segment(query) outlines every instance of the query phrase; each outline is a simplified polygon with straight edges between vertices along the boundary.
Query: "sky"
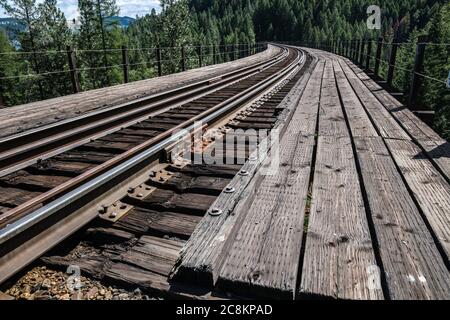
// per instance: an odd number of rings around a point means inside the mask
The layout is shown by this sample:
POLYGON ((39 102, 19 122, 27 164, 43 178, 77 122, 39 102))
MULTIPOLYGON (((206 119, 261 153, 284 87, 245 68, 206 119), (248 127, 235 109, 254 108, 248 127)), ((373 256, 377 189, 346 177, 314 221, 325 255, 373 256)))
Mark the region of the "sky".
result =
MULTIPOLYGON (((120 9, 120 16, 128 16, 133 18, 137 15, 142 16, 151 12, 152 8, 159 9, 159 0, 116 0, 117 4, 120 9)), ((72 19, 78 17, 77 8, 78 0, 58 0, 59 7, 63 10, 65 14, 67 19, 72 19)), ((0 8, 0 17, 6 17, 3 8, 0 8)), ((37 3, 42 2, 42 0, 37 0, 37 3)))

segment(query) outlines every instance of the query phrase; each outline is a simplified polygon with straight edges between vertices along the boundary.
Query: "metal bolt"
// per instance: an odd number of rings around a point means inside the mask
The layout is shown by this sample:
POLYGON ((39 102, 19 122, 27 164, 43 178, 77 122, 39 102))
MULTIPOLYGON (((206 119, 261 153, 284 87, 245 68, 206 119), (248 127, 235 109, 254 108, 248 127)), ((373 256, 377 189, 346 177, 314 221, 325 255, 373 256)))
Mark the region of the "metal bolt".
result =
POLYGON ((236 191, 234 187, 228 186, 227 188, 226 186, 225 193, 234 193, 236 191))
POLYGON ((143 198, 143 194, 141 193, 140 193, 136 196, 139 198, 143 198))
POLYGON ((239 173, 240 176, 248 176, 249 174, 250 173, 246 170, 241 170, 239 173))
POLYGON ((164 177, 160 177, 159 181, 162 182, 166 181, 165 180, 164 177))
POLYGON ((219 216, 223 213, 221 209, 217 208, 214 208, 209 211, 209 215, 214 216, 219 216))
POLYGON ((109 217, 112 219, 113 219, 117 218, 118 214, 116 212, 112 212, 109 217))
POLYGON ((127 207, 128 206, 124 204, 122 205, 121 205, 120 209, 123 210, 125 210, 127 207))
POLYGON ((128 193, 132 193, 130 194, 134 193, 135 190, 136 189, 131 187, 128 189, 128 193))

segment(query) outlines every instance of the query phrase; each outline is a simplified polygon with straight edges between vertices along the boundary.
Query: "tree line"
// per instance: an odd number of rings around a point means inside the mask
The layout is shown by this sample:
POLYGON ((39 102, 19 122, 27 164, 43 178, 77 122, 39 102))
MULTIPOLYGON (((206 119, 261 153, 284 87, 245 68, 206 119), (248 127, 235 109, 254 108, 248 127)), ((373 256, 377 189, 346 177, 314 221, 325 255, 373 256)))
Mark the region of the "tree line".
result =
MULTIPOLYGON (((450 6, 446 0, 378 0, 378 4, 382 9, 382 25, 380 30, 369 30, 366 24, 368 3, 363 0, 160 0, 161 11, 153 10, 147 15, 138 18, 127 28, 122 28, 116 21, 109 18, 120 14, 115 0, 78 0, 79 18, 79 28, 73 30, 68 27, 64 13, 57 7, 57 0, 46 0, 38 4, 33 0, 0 0, 0 5, 8 15, 21 21, 25 28, 13 43, 4 32, 0 32, 0 83, 2 104, 10 106, 72 93, 68 71, 66 46, 75 48, 82 90, 88 90, 121 83, 123 78, 121 69, 122 57, 121 46, 129 47, 130 81, 152 77, 157 73, 154 62, 156 58, 155 46, 161 47, 164 69, 168 73, 180 71, 181 47, 187 47, 187 56, 194 56, 200 45, 204 46, 205 59, 212 61, 212 46, 269 41, 289 41, 312 45, 331 40, 373 38, 382 37, 385 42, 400 42, 397 61, 401 61, 401 69, 396 70, 394 85, 407 93, 411 74, 406 71, 413 68, 415 44, 419 35, 428 34, 430 42, 440 45, 427 46, 424 73, 440 80, 446 79, 450 67, 449 46, 443 45, 450 42, 450 6), (23 74, 32 76, 14 78, 23 74)), ((437 112, 435 128, 445 138, 450 139, 449 90, 440 82, 426 79, 422 87, 420 97, 422 103, 433 108, 437 112)), ((387 60, 389 55, 389 46, 385 46, 382 59, 387 60)), ((188 66, 195 67, 196 59, 187 59, 188 66)), ((388 67, 385 63, 381 65, 381 75, 386 73, 388 67)), ((150 5, 143 1, 142 6, 150 5)))

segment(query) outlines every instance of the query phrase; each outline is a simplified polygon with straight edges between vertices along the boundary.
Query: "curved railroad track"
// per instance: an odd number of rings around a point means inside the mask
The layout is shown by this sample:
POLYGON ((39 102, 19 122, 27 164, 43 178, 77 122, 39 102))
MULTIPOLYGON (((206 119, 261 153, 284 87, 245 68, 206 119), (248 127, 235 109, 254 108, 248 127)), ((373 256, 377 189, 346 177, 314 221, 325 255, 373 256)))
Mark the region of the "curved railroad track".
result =
MULTIPOLYGON (((187 131, 193 134, 199 129, 194 123, 200 121, 208 128, 218 128, 224 135, 230 129, 272 129, 283 110, 279 104, 303 75, 301 70, 311 63, 311 59, 300 50, 290 47, 282 47, 282 52, 271 60, 211 79, 114 107, 6 138, 0 141, 0 283, 5 281, 100 215, 103 219, 97 232, 115 228, 138 238, 143 235, 151 236, 151 240, 172 248, 181 247, 190 236, 203 215, 207 213, 215 199, 224 191, 231 192, 226 187, 252 153, 246 148, 235 156, 236 165, 174 165, 168 156, 187 131), (152 227, 139 228, 141 217, 143 227, 150 218, 152 227)), ((167 279, 177 257, 170 255, 163 270, 155 271, 158 276, 167 279)), ((215 141, 207 141, 200 153, 208 149, 215 141)))

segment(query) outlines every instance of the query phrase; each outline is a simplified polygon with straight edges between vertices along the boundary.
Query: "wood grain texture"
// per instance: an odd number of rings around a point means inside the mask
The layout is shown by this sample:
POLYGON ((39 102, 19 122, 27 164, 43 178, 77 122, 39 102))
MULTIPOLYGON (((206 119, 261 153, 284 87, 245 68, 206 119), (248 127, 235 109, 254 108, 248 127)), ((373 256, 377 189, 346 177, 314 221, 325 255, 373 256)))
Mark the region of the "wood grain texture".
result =
POLYGON ((374 124, 380 133, 381 136, 385 138, 404 139, 408 140, 410 139, 408 135, 372 93, 362 82, 353 71, 348 66, 348 65, 341 61, 340 64, 348 80, 370 116, 374 124))
MULTIPOLYGON (((391 299, 399 300, 450 299, 450 275, 429 231, 426 226, 394 163, 382 138, 376 137, 360 137, 355 139, 358 158, 378 243, 388 289, 391 299)), ((400 144, 409 144, 405 140, 400 144)))
POLYGON ((224 290, 239 294, 250 294, 251 296, 268 297, 279 299, 293 299, 296 295, 296 288, 303 234, 305 212, 315 141, 314 137, 316 125, 320 93, 316 88, 320 85, 324 64, 319 62, 306 88, 298 107, 295 112, 280 143, 280 155, 279 164, 275 174, 269 175, 259 172, 255 176, 248 188, 253 191, 239 202, 233 214, 245 216, 237 234, 228 251, 226 260, 221 271, 217 286, 224 290))
POLYGON ((319 140, 317 157, 312 195, 312 204, 309 222, 300 291, 303 295, 344 299, 383 299, 382 290, 373 290, 370 286, 373 281, 368 270, 377 264, 375 258, 354 157, 353 156, 351 141, 349 137, 337 137, 321 136, 319 140))
POLYGON ((353 154, 351 141, 340 102, 336 99, 337 91, 333 70, 332 61, 327 59, 322 87, 322 93, 319 120, 320 135, 318 141, 317 155, 312 193, 312 204, 308 227, 300 288, 300 295, 345 299, 383 299, 383 294, 381 290, 372 290, 370 286, 372 280, 367 270, 374 266, 376 262, 355 161, 353 154), (331 127, 340 130, 327 130, 331 127))
MULTIPOLYGON (((241 224, 245 216, 241 215, 232 214, 233 210, 241 199, 245 197, 245 191, 252 178, 256 171, 260 166, 266 155, 260 155, 259 160, 246 162, 242 168, 249 174, 245 176, 239 175, 235 176, 229 185, 235 188, 235 192, 230 194, 222 193, 210 208, 219 208, 224 212, 219 216, 214 217, 207 214, 201 222, 200 222, 189 241, 183 249, 179 259, 171 275, 172 279, 179 281, 184 281, 193 282, 211 287, 216 283, 228 249, 235 236, 237 229, 241 224)), ((294 110, 303 94, 306 84, 309 80, 312 69, 308 67, 301 78, 292 90, 283 100, 280 105, 284 109, 279 118, 273 130, 279 129, 283 133, 292 116, 294 110)))
MULTIPOLYGON (((414 141, 426 152, 428 157, 438 166, 448 182, 450 179, 450 143, 441 137, 432 129, 401 103, 380 87, 363 72, 358 72, 357 75, 379 100, 399 123, 405 131, 409 133, 414 141)), ((348 62, 354 71, 359 69, 348 62)))
POLYGON ((332 61, 328 59, 326 59, 322 85, 320 89, 321 93, 320 107, 319 112, 320 116, 319 127, 319 136, 348 136, 348 132, 344 117, 339 100, 338 90, 337 90, 332 61))
POLYGON ((378 136, 378 135, 369 118, 358 98, 347 79, 338 61, 334 60, 333 62, 333 66, 336 78, 338 88, 349 124, 353 137, 378 136))
POLYGON ((420 148, 412 142, 406 141, 390 140, 386 140, 387 145, 393 156, 393 157, 424 214, 437 239, 443 248, 446 262, 449 263, 450 253, 450 186, 427 158, 420 148))

